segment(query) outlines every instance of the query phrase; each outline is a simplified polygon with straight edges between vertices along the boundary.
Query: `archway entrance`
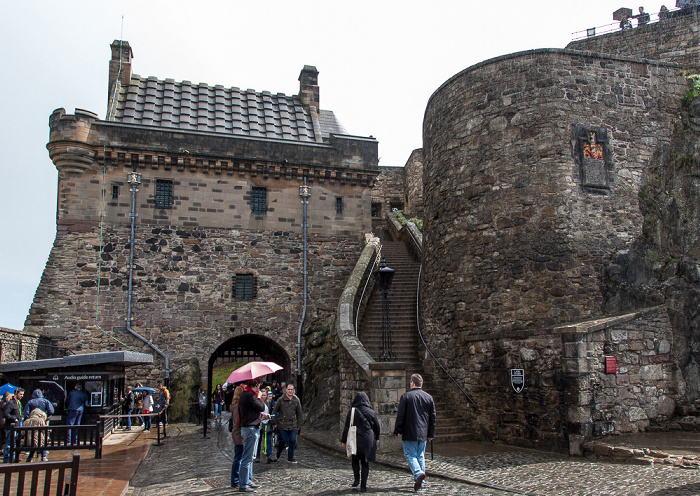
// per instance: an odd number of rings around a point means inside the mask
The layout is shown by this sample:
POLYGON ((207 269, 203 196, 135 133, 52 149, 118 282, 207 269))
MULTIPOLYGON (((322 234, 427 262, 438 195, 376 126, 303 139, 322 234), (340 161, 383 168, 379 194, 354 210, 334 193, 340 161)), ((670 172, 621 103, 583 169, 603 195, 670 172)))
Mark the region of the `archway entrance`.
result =
POLYGON ((276 342, 264 336, 253 334, 246 334, 231 338, 223 343, 213 352, 208 361, 207 380, 208 387, 207 392, 208 399, 207 404, 207 412, 211 412, 211 393, 213 389, 213 368, 223 364, 230 363, 233 370, 235 364, 242 364, 252 361, 273 361, 284 368, 272 376, 268 376, 268 380, 275 379, 279 382, 288 382, 294 379, 290 358, 286 350, 276 342))

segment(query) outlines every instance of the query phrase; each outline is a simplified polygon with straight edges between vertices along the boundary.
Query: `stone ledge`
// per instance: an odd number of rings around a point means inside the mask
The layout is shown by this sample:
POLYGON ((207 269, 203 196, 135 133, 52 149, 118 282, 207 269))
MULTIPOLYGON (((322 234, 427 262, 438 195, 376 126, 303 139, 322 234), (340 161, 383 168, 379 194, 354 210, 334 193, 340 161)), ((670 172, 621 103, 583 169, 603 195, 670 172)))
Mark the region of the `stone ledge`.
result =
POLYGON ((593 441, 583 445, 584 455, 590 457, 601 459, 617 463, 622 463, 638 465, 662 465, 695 470, 700 469, 700 457, 693 455, 677 455, 664 452, 660 450, 645 448, 634 448, 619 446, 614 446, 601 441, 593 441))

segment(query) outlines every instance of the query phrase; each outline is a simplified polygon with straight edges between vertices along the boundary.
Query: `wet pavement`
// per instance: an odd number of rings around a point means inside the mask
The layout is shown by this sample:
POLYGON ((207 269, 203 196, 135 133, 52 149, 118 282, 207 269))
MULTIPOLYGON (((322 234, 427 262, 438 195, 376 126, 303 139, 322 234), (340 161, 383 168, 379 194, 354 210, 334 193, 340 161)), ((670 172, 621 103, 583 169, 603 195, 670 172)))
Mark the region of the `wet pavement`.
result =
MULTIPOLYGON (((679 496, 700 495, 700 473, 697 469, 614 463, 485 443, 450 443, 435 446, 435 460, 426 460, 427 486, 420 495, 452 495, 605 496, 679 496)), ((163 446, 152 447, 136 472, 125 494, 129 496, 202 495, 234 494, 230 486, 230 466, 232 455, 230 436, 223 423, 209 429, 207 438, 203 439, 201 427, 190 424, 176 424, 169 427, 167 439, 163 446)), ((254 469, 255 482, 261 485, 256 494, 273 495, 332 495, 355 494, 359 492, 351 487, 352 473, 349 460, 343 455, 336 434, 327 432, 303 432, 296 455, 299 464, 290 464, 283 460, 272 464, 256 463, 254 469)), ((414 493, 411 477, 402 453, 381 454, 371 467, 368 485, 370 493, 396 495, 414 493)), ((674 443, 687 439, 689 445, 681 448, 696 456, 700 451, 700 437, 683 433, 674 443)))

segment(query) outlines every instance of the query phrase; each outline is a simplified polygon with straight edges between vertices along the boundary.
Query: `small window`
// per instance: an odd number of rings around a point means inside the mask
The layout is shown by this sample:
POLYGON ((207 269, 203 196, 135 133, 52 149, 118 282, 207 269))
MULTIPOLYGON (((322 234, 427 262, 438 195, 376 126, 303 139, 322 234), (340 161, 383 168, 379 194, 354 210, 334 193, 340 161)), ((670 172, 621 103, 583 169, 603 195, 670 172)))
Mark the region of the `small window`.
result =
POLYGON ((382 208, 382 203, 377 202, 373 202, 371 205, 371 216, 374 217, 380 217, 382 208))
POLYGON ((251 274, 238 274, 233 277, 233 297, 237 300, 251 300, 257 296, 257 284, 256 277, 251 274))
POLYGON ((267 192, 266 188, 253 187, 251 193, 251 213, 265 214, 267 211, 267 202, 266 200, 267 192))
POLYGON ((156 179, 156 183, 155 204, 156 208, 163 209, 168 209, 172 208, 173 202, 173 185, 171 180, 164 180, 156 179))
POLYGON ((112 185, 112 199, 118 199, 119 193, 119 186, 117 185, 112 185))
POLYGON ((338 214, 342 214, 343 212, 343 201, 342 197, 337 197, 336 200, 336 213, 338 214))

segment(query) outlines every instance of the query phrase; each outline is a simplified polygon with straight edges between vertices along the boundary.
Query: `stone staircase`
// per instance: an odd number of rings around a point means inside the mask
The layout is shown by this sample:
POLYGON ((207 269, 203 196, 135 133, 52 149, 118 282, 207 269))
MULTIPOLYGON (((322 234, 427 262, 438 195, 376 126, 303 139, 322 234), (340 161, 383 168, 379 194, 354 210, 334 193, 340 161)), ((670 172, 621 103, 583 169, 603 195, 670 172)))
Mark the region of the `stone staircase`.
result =
MULTIPOLYGON (((392 349, 397 361, 406 362, 407 388, 410 382, 410 376, 414 373, 424 374, 421 355, 425 351, 418 334, 416 318, 416 300, 420 263, 416 261, 405 243, 400 241, 392 241, 390 235, 382 228, 375 230, 375 234, 380 238, 382 245, 382 254, 386 259, 387 266, 396 270, 389 296, 389 310, 392 335, 392 349)), ((448 408, 456 389, 446 379, 443 387, 426 383, 426 389, 435 399, 437 415, 437 428, 435 443, 446 442, 463 441, 468 439, 464 428, 448 408)), ((367 351, 375 360, 379 360, 383 352, 381 328, 382 322, 382 295, 377 293, 375 288, 375 293, 371 295, 360 324, 358 336, 367 351)))

